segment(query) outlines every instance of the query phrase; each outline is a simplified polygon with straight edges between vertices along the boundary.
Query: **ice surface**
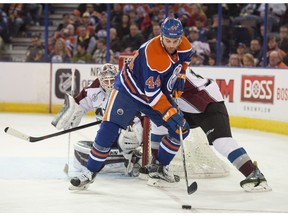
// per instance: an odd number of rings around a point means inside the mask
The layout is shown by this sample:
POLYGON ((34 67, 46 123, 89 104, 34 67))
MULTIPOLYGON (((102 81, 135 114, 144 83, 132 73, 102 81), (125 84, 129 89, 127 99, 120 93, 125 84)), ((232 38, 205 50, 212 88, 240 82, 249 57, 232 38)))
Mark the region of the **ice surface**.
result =
MULTIPOLYGON (((243 191, 239 184, 244 178, 238 171, 231 166, 231 172, 228 177, 209 179, 196 179, 198 186, 198 191, 191 195, 187 195, 185 181, 181 182, 175 186, 161 189, 147 186, 145 181, 125 176, 123 171, 99 174, 94 182, 87 191, 69 191, 69 178, 77 174, 72 165, 72 145, 79 140, 93 140, 97 131, 96 126, 71 133, 70 152, 70 170, 69 177, 64 173, 63 169, 68 157, 68 135, 60 136, 34 143, 27 142, 4 133, 4 128, 8 126, 32 136, 41 136, 58 131, 50 123, 54 115, 40 114, 0 113, 0 171, 0 213, 129 213, 212 213, 259 213, 266 212, 273 213, 288 212, 288 183, 287 179, 288 169, 288 137, 286 136, 256 131, 232 128, 232 132, 239 145, 243 146, 253 160, 257 160, 259 167, 264 174, 272 188, 272 192, 262 193, 248 193, 243 191), (193 205, 191 210, 181 210, 183 204, 193 205)), ((94 117, 84 117, 81 124, 88 123, 94 121, 94 117)))

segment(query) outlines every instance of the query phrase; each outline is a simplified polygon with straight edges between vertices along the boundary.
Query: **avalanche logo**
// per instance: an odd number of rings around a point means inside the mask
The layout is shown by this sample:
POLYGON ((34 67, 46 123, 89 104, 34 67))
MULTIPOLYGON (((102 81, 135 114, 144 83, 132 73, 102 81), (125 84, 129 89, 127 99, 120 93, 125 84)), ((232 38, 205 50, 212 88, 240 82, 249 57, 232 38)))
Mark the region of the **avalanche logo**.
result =
MULTIPOLYGON (((64 99, 65 92, 66 93, 70 93, 71 91, 72 78, 72 74, 71 69, 58 69, 55 74, 55 93, 56 97, 63 99, 64 99)), ((75 87, 74 93, 78 92, 80 88, 80 74, 78 70, 76 69, 75 73, 74 84, 74 89, 75 87)))
POLYGON ((251 75, 253 76, 242 76, 241 89, 241 101, 255 102, 268 103, 273 103, 274 87, 274 76, 255 76, 251 75))
POLYGON ((173 73, 169 79, 167 83, 167 88, 169 92, 172 92, 173 89, 179 73, 180 73, 181 69, 182 69, 182 65, 180 64, 174 69, 173 73))

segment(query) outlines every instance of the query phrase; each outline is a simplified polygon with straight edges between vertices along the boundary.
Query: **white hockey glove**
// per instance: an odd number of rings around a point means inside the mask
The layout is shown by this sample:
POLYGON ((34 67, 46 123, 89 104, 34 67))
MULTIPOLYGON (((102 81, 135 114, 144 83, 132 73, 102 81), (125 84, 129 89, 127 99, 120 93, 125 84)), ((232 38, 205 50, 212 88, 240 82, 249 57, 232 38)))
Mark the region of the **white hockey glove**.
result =
POLYGON ((64 105, 57 115, 55 117, 51 123, 54 127, 55 126, 58 130, 63 129, 65 130, 71 127, 75 127, 79 125, 82 118, 85 113, 85 111, 81 106, 77 104, 72 96, 68 94, 65 94, 65 98, 64 105))

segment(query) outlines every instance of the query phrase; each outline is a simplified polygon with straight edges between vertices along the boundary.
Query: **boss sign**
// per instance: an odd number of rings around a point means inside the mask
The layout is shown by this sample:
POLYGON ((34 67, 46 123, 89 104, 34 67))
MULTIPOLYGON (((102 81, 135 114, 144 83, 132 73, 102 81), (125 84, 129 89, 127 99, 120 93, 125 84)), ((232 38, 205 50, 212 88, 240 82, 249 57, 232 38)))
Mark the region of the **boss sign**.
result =
POLYGON ((242 76, 241 89, 241 101, 255 102, 268 103, 273 103, 274 87, 274 76, 242 76))

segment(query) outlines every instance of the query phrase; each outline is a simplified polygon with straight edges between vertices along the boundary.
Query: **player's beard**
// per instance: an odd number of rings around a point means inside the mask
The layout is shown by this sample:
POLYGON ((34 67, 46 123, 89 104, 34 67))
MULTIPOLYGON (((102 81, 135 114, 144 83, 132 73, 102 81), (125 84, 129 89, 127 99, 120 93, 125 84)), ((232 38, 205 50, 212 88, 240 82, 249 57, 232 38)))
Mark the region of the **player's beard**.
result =
POLYGON ((165 48, 167 52, 171 55, 173 55, 176 51, 178 49, 174 48, 166 48, 168 47, 165 48))

